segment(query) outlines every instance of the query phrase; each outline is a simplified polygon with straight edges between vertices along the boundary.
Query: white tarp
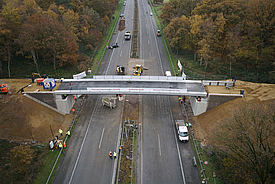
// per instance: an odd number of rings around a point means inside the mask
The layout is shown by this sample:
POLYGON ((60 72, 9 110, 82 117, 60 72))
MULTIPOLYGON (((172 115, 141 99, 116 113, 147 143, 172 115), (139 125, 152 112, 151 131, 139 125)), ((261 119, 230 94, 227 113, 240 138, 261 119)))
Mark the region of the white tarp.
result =
POLYGON ((73 75, 73 79, 80 79, 86 77, 86 71, 80 73, 79 74, 73 75))

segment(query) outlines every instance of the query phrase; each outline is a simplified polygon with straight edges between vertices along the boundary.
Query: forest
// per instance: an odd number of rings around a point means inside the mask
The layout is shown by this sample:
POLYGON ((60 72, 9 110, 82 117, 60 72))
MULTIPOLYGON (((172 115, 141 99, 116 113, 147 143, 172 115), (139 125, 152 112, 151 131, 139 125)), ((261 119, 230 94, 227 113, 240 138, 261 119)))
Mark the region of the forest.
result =
POLYGON ((158 16, 165 28, 163 32, 170 46, 175 50, 176 56, 181 52, 188 52, 193 54, 194 61, 198 62, 200 67, 204 68, 204 70, 210 69, 219 75, 226 75, 252 76, 263 79, 258 82, 264 82, 275 83, 275 4, 273 0, 169 0, 162 8, 162 13, 158 16))
POLYGON ((0 10, 0 77, 14 77, 15 72, 12 69, 17 66, 27 67, 32 60, 31 67, 35 66, 33 72, 40 72, 42 65, 51 69, 52 73, 61 68, 67 69, 74 68, 80 64, 84 60, 90 57, 93 52, 100 44, 110 19, 116 8, 119 0, 0 0, 1 9, 0 10))

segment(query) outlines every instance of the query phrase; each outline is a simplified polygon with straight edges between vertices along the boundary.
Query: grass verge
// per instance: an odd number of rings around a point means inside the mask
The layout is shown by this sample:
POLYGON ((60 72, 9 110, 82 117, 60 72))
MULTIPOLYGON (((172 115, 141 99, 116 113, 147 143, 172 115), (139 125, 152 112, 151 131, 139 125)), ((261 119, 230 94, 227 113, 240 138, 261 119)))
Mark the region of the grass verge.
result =
POLYGON ((106 31, 106 37, 105 35, 97 52, 97 53, 93 59, 91 69, 93 74, 96 74, 98 71, 99 67, 106 52, 106 46, 109 44, 112 37, 114 33, 115 29, 116 26, 120 16, 120 12, 121 12, 123 6, 124 0, 120 0, 119 4, 117 9, 113 15, 114 18, 115 16, 115 19, 111 21, 106 31))
POLYGON ((154 7, 151 1, 150 0, 150 4, 153 11, 153 14, 155 18, 157 26, 161 33, 161 38, 164 45, 165 51, 168 58, 170 68, 172 72, 172 74, 177 75, 178 71, 177 60, 174 56, 169 48, 168 44, 164 36, 163 31, 164 28, 161 23, 158 17, 160 12, 161 12, 160 8, 164 5, 160 4, 162 5, 154 5, 154 7))
POLYGON ((203 169, 205 169, 205 174, 207 179, 208 177, 208 183, 212 183, 221 184, 223 183, 217 178, 214 179, 213 174, 214 171, 217 176, 216 167, 215 163, 211 160, 214 160, 208 155, 206 150, 208 149, 207 147, 204 149, 202 149, 200 142, 196 140, 195 143, 195 145, 194 144, 192 140, 189 140, 192 142, 192 146, 193 152, 196 158, 198 170, 199 170, 201 178, 202 179, 204 178, 202 172, 203 169), (200 161, 196 152, 195 146, 196 145, 198 151, 200 154, 200 158, 202 162, 200 165, 200 161), (204 164, 205 161, 209 162, 207 163, 209 164, 204 164), (202 168, 201 166, 202 164, 202 168), (214 181, 215 179, 215 183, 214 181))

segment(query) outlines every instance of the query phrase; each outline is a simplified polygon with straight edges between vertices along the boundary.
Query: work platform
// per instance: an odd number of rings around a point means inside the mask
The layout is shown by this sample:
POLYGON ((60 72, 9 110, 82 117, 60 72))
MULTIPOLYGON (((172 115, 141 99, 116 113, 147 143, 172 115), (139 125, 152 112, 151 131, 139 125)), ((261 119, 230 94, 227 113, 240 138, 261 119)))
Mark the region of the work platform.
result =
POLYGON ((58 89, 53 92, 57 95, 65 94, 69 95, 71 94, 75 95, 90 94, 119 94, 142 95, 158 95, 181 96, 199 96, 203 97, 208 96, 204 88, 202 81, 198 80, 185 80, 181 77, 177 77, 155 76, 119 76, 103 75, 101 76, 95 76, 90 79, 64 79, 58 89))

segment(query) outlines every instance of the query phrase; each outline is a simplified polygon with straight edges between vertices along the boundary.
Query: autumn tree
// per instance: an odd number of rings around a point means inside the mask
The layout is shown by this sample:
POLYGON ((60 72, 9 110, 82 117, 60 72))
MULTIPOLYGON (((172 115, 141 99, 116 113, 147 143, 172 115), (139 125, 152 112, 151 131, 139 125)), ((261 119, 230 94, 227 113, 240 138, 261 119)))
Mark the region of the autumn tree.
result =
POLYGON ((17 171, 21 173, 25 173, 30 167, 35 156, 34 151, 29 145, 25 146, 22 145, 14 147, 11 151, 10 160, 12 165, 17 171))
POLYGON ((170 24, 169 23, 172 18, 172 8, 170 4, 166 3, 165 3, 163 7, 161 8, 162 12, 159 16, 159 17, 164 25, 170 24))
MULTIPOLYGON (((163 31, 165 36, 168 41, 170 46, 174 48, 178 51, 178 49, 189 49, 189 43, 190 39, 189 38, 188 33, 190 30, 190 24, 187 18, 184 15, 180 18, 178 18, 178 17, 171 20, 171 21, 163 31)), ((178 55, 178 52, 177 53, 178 55)))
MULTIPOLYGON (((248 175, 247 177, 252 179, 254 183, 261 183, 263 184, 271 182, 272 170, 275 166, 275 154, 274 150, 275 140, 275 102, 273 101, 267 104, 251 103, 244 104, 234 110, 229 117, 222 120, 218 123, 219 128, 215 132, 213 135, 218 144, 226 146, 231 151, 225 152, 233 163, 239 163, 243 167, 240 169, 246 170, 248 175)), ((234 175, 240 177, 244 177, 244 175, 234 175)))

